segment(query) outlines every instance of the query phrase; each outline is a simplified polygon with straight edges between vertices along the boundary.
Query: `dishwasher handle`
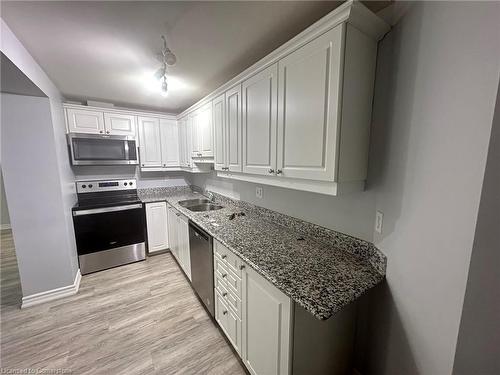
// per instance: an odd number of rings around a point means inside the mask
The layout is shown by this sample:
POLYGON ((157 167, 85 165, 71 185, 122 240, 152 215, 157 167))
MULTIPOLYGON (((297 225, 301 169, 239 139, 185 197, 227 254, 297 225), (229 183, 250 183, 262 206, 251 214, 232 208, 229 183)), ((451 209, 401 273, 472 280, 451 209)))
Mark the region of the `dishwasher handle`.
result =
POLYGON ((191 223, 189 225, 190 227, 193 231, 194 236, 201 240, 203 240, 207 242, 209 242, 210 238, 210 236, 199 228, 191 223))

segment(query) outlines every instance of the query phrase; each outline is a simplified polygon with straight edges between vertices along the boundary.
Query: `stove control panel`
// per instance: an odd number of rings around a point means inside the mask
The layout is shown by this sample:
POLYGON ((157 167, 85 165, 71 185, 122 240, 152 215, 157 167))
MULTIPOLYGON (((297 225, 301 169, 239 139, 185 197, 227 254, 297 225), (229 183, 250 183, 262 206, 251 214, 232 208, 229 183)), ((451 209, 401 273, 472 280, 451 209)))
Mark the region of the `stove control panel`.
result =
POLYGON ((137 189, 136 183, 136 179, 122 179, 118 180, 104 180, 82 181, 76 181, 76 187, 77 193, 84 193, 101 192, 108 191, 129 190, 133 190, 137 189))

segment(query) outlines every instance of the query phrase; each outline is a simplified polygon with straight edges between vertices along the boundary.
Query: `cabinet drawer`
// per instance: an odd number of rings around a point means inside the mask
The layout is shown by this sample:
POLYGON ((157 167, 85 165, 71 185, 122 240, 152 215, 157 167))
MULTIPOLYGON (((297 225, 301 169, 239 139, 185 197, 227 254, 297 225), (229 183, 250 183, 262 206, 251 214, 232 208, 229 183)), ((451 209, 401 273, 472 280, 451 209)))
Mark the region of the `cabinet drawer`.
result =
POLYGON ((232 344, 238 353, 241 354, 241 347, 242 339, 241 335, 242 329, 242 325, 241 321, 233 311, 229 308, 227 306, 222 296, 217 292, 215 293, 216 303, 216 320, 219 324, 229 340, 232 344))
POLYGON ((218 241, 215 241, 215 252, 220 259, 224 260, 226 267, 234 272, 237 276, 241 278, 242 270, 242 262, 238 256, 228 249, 218 241))
POLYGON ((229 270, 224 278, 226 282, 227 287, 229 291, 234 293, 237 298, 241 299, 242 290, 241 283, 241 279, 235 275, 232 271, 229 270))

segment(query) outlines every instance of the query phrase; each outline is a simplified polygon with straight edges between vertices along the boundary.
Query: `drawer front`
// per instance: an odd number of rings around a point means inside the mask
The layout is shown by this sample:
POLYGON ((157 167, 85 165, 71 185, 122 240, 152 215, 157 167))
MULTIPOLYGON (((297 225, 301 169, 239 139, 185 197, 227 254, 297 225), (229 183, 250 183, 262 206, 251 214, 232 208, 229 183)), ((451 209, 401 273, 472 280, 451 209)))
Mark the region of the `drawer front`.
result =
POLYGON ((214 276, 220 278, 224 280, 226 279, 228 273, 227 269, 222 260, 215 257, 214 260, 214 276))
POLYGON ((242 272, 242 262, 238 256, 237 256, 218 241, 215 241, 215 252, 219 258, 223 260, 226 267, 232 270, 237 276, 241 278, 242 272))
POLYGON ((228 271, 226 276, 222 278, 225 279, 227 287, 229 291, 234 293, 239 299, 241 299, 242 291, 242 286, 241 279, 235 275, 232 271, 228 271))
POLYGON ((215 276, 217 277, 214 278, 215 288, 215 289, 221 293, 221 295, 224 295, 224 293, 228 293, 226 282, 220 277, 215 276))
POLYGON ((225 303, 223 297, 219 293, 215 293, 216 301, 216 319, 219 324, 223 330, 227 337, 234 347, 239 354, 241 354, 241 347, 242 339, 241 335, 242 329, 242 325, 241 321, 237 316, 225 303))
POLYGON ((232 292, 228 291, 226 295, 222 294, 226 303, 232 310, 237 316, 240 320, 242 316, 242 304, 241 299, 236 296, 232 292))

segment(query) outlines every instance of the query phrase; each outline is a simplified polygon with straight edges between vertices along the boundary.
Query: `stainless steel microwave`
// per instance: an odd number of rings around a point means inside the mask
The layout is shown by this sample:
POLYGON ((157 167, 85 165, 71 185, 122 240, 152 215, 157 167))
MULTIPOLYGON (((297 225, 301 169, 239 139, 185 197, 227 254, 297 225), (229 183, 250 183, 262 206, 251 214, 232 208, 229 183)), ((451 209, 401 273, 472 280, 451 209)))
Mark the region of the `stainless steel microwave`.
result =
POLYGON ((72 165, 136 165, 139 163, 138 156, 138 149, 136 139, 129 136, 88 134, 76 133, 69 133, 67 136, 70 157, 72 165))

